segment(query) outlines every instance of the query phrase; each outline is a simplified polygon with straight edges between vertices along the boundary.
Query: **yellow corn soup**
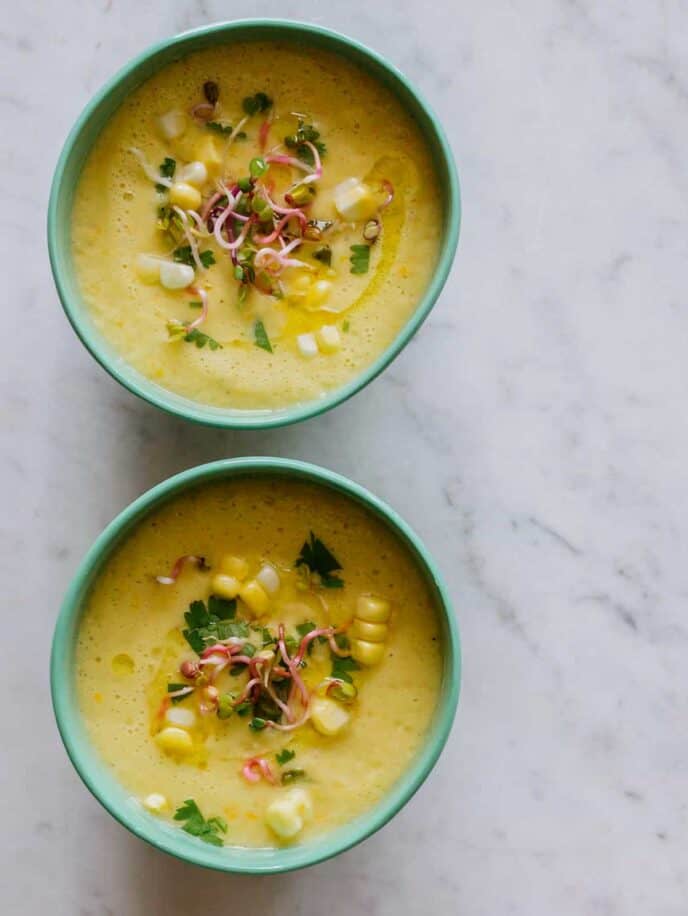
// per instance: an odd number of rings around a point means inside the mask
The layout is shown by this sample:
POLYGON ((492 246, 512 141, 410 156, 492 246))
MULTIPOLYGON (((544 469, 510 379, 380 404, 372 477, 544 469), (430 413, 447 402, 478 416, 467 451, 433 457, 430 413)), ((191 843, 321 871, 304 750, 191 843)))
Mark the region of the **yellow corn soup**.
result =
POLYGON ((248 43, 203 50, 168 66, 132 93, 106 125, 83 169, 73 207, 72 240, 77 277, 97 328, 123 359, 161 386, 197 402, 238 409, 274 409, 315 399, 351 380, 384 351, 414 311, 436 267, 442 218, 439 192, 428 148, 416 124, 386 87, 338 55, 286 44, 248 43))
POLYGON ((90 738, 123 786, 155 817, 166 819, 209 843, 261 847, 302 841, 342 825, 372 807, 406 769, 425 737, 437 703, 442 666, 438 618, 433 600, 414 559, 398 538, 364 509, 328 489, 295 481, 262 477, 205 485, 181 495, 145 519, 110 558, 92 591, 79 632, 76 669, 80 705, 90 738))

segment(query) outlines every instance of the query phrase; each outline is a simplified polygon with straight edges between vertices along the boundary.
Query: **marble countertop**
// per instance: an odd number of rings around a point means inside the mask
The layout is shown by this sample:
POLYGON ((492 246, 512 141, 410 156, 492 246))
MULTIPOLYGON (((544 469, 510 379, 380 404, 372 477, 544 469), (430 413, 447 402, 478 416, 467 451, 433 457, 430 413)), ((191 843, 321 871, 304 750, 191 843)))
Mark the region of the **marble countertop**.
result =
MULTIPOLYGON (((53 288, 44 243, 44 214, 51 173, 66 132, 91 93, 127 59, 161 36, 231 15, 235 8, 217 0, 143 4, 126 0, 66 0, 58 6, 19 2, 5 10, 0 31, 2 149, 0 228, 8 292, 2 338, 2 552, 4 600, 1 874, 2 911, 10 916, 142 916, 191 913, 330 914, 512 916, 684 916, 688 910, 688 600, 687 249, 688 9, 678 0, 652 4, 574 0, 423 4, 418 0, 295 0, 289 14, 344 30, 382 52, 417 82, 443 119, 455 149, 463 185, 464 223, 456 266, 439 304, 417 338, 381 378, 347 404, 307 424, 266 433, 225 433, 186 425, 136 400, 98 368, 67 325, 53 288), (306 458, 351 476, 393 504, 416 528, 437 556, 455 598, 464 643, 464 682, 456 726, 438 768, 406 809, 378 835, 337 859, 303 873, 268 879, 235 878, 193 869, 154 851, 119 827, 86 792, 69 764, 52 721, 47 672, 50 638, 61 595, 92 538, 132 498, 173 472, 217 457, 258 453, 306 458)), ((235 13, 280 14, 276 0, 259 0, 235 13)))

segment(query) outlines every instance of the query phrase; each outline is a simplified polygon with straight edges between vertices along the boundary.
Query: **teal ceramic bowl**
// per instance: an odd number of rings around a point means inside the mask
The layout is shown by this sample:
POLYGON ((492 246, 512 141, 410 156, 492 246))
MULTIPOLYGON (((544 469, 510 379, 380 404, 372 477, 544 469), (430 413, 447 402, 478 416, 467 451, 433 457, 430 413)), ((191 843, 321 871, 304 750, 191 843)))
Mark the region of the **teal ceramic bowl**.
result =
POLYGON ((104 530, 87 554, 67 592, 55 629, 51 661, 51 690, 56 719, 68 755, 88 789, 121 824, 152 845, 183 860, 217 870, 241 873, 278 873, 309 866, 333 856, 365 839, 389 821, 415 793, 435 764, 449 735, 458 700, 461 664, 459 638, 450 600, 433 560, 419 538, 392 509, 363 488, 341 476, 317 466, 291 460, 271 458, 244 458, 218 461, 185 471, 154 487, 131 504, 104 530), (146 812, 113 777, 90 742, 78 708, 75 677, 75 649, 79 624, 90 589, 110 555, 143 518, 176 495, 209 482, 258 475, 304 480, 336 491, 363 507, 389 527, 413 554, 435 598, 442 629, 443 671, 438 704, 425 741, 404 774, 374 808, 337 830, 303 844, 271 849, 221 848, 210 846, 146 812))
POLYGON ((48 243, 52 270, 62 305, 76 333, 101 366, 130 391, 166 411, 199 423, 228 428, 266 428, 293 423, 319 414, 346 400, 378 375, 407 344, 432 309, 448 277, 458 242, 461 208, 458 180, 451 150, 436 116, 405 76, 376 53, 349 38, 318 26, 282 20, 242 20, 211 25, 170 38, 147 49, 111 78, 84 109, 67 139, 54 174, 48 213, 48 243), (434 277, 408 321, 387 349, 355 378, 319 399, 275 410, 235 410, 204 405, 166 390, 137 371, 112 349, 96 329, 79 290, 71 252, 71 215, 75 189, 84 163, 105 124, 128 95, 161 68, 189 53, 220 44, 265 39, 285 40, 338 53, 371 74, 396 95, 418 123, 432 152, 439 184, 443 194, 443 238, 434 277))

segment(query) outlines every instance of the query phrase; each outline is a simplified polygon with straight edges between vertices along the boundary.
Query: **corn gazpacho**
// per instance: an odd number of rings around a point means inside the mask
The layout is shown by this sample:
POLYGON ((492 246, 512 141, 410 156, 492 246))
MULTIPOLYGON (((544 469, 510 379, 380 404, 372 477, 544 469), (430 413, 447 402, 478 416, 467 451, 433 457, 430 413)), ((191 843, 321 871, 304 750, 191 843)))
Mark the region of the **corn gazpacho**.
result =
POLYGON ((76 192, 72 223, 72 244, 79 285, 98 329, 124 360, 163 387, 203 404, 240 409, 273 409, 318 398, 354 377, 382 353, 414 311, 435 270, 442 224, 440 198, 430 153, 417 125, 389 90, 354 65, 331 53, 274 43, 248 43, 204 50, 167 66, 132 93, 107 124, 87 160, 76 192))
POLYGON ((417 563, 395 534, 366 510, 328 488, 286 479, 259 477, 205 485, 184 493, 145 519, 108 560, 91 593, 79 631, 76 666, 80 707, 91 740, 124 788, 148 810, 209 844, 260 847, 299 841, 332 830, 373 807, 409 765, 427 732, 437 704, 442 670, 439 619, 433 599, 417 563))

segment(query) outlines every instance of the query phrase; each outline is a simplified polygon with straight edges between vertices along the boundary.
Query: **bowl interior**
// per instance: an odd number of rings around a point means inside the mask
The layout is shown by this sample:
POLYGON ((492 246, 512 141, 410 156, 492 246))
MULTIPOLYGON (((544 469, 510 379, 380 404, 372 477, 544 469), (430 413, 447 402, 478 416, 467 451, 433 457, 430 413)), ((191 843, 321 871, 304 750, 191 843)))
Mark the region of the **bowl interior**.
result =
POLYGON ((331 472, 305 463, 273 459, 232 459, 198 467, 165 481, 135 501, 103 531, 85 558, 66 595, 56 628, 51 661, 51 689, 58 726, 69 756, 87 787, 111 814, 132 832, 164 851, 199 865, 226 871, 253 873, 281 872, 310 865, 343 851, 378 830, 406 803, 430 772, 448 737, 457 704, 460 675, 460 653, 458 635, 449 599, 435 566, 416 534, 388 507, 354 483, 331 472), (74 675, 76 636, 89 591, 113 550, 146 515, 183 491, 209 481, 261 474, 301 479, 334 489, 359 503, 392 529, 413 554, 435 597, 442 630, 443 671, 438 704, 426 738, 409 768, 375 807, 332 833, 303 844, 276 849, 220 848, 209 846, 145 812, 115 779, 90 742, 80 715, 74 675))
POLYGON ((458 239, 460 212, 458 181, 450 149, 436 117, 403 75, 376 54, 344 36, 316 26, 277 20, 248 20, 214 25, 189 32, 158 44, 139 55, 109 81, 87 105, 67 139, 56 168, 48 211, 48 238, 51 264, 60 298, 72 326, 89 351, 109 373, 132 392, 170 412, 201 423, 225 427, 250 428, 284 425, 321 413, 355 393, 379 373, 405 345, 427 315, 439 295, 451 267, 458 239), (430 148, 443 198, 443 239, 435 273, 417 308, 390 346, 357 377, 318 400, 275 410, 235 410, 200 404, 159 386, 129 365, 98 332, 82 297, 74 268, 71 246, 71 216, 75 191, 83 166, 100 133, 122 102, 140 85, 165 66, 195 51, 221 44, 254 40, 280 40, 323 49, 342 55, 372 75, 394 93, 417 122, 430 148))

